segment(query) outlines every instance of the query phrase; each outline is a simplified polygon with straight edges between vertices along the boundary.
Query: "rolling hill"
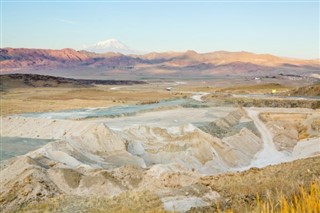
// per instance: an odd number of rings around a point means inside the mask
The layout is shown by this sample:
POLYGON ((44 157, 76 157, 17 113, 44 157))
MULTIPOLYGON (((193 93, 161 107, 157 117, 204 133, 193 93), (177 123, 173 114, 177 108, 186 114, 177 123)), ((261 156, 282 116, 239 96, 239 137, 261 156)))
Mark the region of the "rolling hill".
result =
POLYGON ((75 74, 77 71, 79 75, 88 72, 92 75, 125 74, 136 75, 184 75, 188 76, 227 75, 272 75, 282 73, 298 74, 301 75, 317 73, 320 68, 320 64, 318 60, 311 60, 291 59, 279 57, 267 54, 257 54, 246 52, 232 52, 222 51, 207 53, 198 53, 194 51, 180 52, 151 53, 143 55, 126 55, 119 53, 107 52, 109 53, 96 53, 83 50, 77 51, 69 48, 60 50, 38 49, 10 48, 4 48, 0 50, 0 62, 2 73, 11 73, 16 72, 23 73, 54 74, 57 70, 75 74))

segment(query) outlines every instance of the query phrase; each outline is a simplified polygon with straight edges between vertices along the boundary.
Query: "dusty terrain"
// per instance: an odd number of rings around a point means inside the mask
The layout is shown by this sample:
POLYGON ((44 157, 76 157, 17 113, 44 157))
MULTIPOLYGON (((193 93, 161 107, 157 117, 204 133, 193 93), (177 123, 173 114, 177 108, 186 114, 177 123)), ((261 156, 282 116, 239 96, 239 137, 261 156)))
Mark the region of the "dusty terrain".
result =
MULTIPOLYGON (((284 191, 289 198, 301 186, 307 187, 311 182, 320 178, 319 158, 320 150, 320 108, 308 106, 309 101, 317 102, 316 98, 309 100, 298 100, 304 105, 293 107, 280 105, 276 108, 266 107, 266 104, 259 107, 242 107, 232 101, 228 103, 225 98, 232 100, 246 100, 246 97, 232 97, 234 93, 248 95, 265 95, 273 86, 283 93, 296 89, 295 83, 285 86, 278 84, 248 85, 239 80, 233 87, 222 86, 201 81, 154 81, 145 85, 117 86, 98 86, 87 88, 57 88, 53 87, 19 88, 12 88, 2 94, 1 137, 11 138, 12 142, 24 138, 49 141, 44 145, 20 156, 1 160, 0 205, 3 212, 20 211, 77 211, 100 212, 107 210, 111 212, 173 211, 210 212, 220 209, 225 210, 229 208, 242 212, 247 209, 255 210, 257 194, 264 199, 269 195, 278 200, 278 191, 284 191), (172 87, 172 91, 167 91, 166 87, 172 87)), ((265 101, 276 103, 278 98, 288 103, 296 101, 283 96, 275 97, 254 97, 260 104, 265 101)))
MULTIPOLYGON (((280 79, 268 78, 262 78, 256 81, 254 78, 240 77, 232 77, 230 78, 222 77, 194 80, 172 80, 168 79, 154 80, 149 79, 145 81, 148 84, 124 85, 117 85, 118 84, 136 82, 118 81, 111 83, 116 85, 105 85, 84 84, 80 82, 66 82, 61 84, 57 84, 56 79, 48 84, 45 80, 25 82, 25 78, 21 78, 8 81, 2 76, 0 77, 4 82, 1 87, 1 114, 5 115, 29 112, 46 112, 73 109, 104 107, 122 105, 143 104, 157 102, 163 100, 191 97, 194 92, 204 92, 208 93, 203 99, 217 105, 238 105, 248 107, 252 106, 291 107, 320 108, 320 100, 305 100, 283 99, 279 100, 278 95, 289 98, 288 94, 295 94, 296 91, 302 91, 305 87, 316 88, 318 84, 299 88, 304 85, 310 85, 309 79, 299 79, 291 80, 282 76, 280 79), (248 96, 240 97, 232 97, 233 94, 270 94, 273 89, 277 90, 278 96, 265 98, 260 96, 256 98, 248 96), (166 91, 167 87, 172 87, 172 91, 166 91)), ((316 96, 318 93, 310 93, 311 96, 316 96)), ((105 83, 110 84, 107 80, 105 83)))

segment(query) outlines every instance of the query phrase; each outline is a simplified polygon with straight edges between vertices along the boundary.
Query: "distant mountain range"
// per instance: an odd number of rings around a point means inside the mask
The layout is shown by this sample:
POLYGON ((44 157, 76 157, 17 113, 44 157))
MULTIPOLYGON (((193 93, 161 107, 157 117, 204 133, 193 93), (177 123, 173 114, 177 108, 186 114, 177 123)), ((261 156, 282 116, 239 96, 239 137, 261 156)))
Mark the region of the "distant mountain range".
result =
POLYGON ((16 72, 23 73, 54 74, 58 72, 67 76, 87 76, 130 75, 145 76, 149 75, 154 76, 199 76, 222 75, 272 75, 282 73, 308 75, 319 73, 320 68, 320 64, 319 60, 311 60, 291 59, 265 54, 257 54, 246 52, 232 52, 222 51, 206 53, 201 54, 194 51, 180 52, 174 52, 152 53, 141 55, 136 55, 132 54, 126 55, 119 53, 110 52, 106 53, 96 53, 88 51, 78 51, 71 49, 54 50, 46 49, 3 48, 0 51, 0 62, 2 73, 12 73, 16 72))

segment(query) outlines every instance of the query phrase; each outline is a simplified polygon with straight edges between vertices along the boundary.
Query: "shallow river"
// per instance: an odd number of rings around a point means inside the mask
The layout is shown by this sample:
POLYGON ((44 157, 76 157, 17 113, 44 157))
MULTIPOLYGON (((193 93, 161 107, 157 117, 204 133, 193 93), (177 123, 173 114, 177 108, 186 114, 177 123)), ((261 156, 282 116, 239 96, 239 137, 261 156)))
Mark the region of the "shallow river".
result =
POLYGON ((28 113, 16 115, 23 117, 41 118, 58 119, 83 119, 87 118, 108 117, 115 117, 135 115, 136 113, 150 111, 166 107, 183 106, 181 105, 192 103, 193 101, 189 99, 176 99, 178 100, 161 101, 157 103, 139 105, 135 105, 117 106, 106 108, 90 108, 82 109, 68 110, 56 112, 38 113, 28 113))

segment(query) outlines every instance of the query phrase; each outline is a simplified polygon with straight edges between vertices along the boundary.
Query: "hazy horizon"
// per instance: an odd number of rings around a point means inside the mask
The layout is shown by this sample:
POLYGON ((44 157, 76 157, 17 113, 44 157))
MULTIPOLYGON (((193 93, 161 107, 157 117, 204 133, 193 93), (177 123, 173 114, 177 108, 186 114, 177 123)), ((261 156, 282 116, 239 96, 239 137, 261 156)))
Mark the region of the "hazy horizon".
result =
POLYGON ((4 0, 2 4, 2 15, 1 22, 2 26, 1 47, 24 48, 57 49, 69 48, 81 50, 85 47, 94 45, 98 42, 113 38, 117 39, 129 47, 143 54, 151 52, 183 52, 189 50, 193 50, 199 53, 222 51, 239 52, 243 51, 261 54, 270 54, 283 57, 307 59, 319 59, 319 1, 298 2, 250 1, 243 2, 231 1, 223 2, 219 1, 183 2, 178 1, 170 2, 166 1, 144 2, 122 1, 118 2, 98 1, 93 2, 83 1, 56 2, 52 1, 43 2, 37 1, 14 1, 4 0))

